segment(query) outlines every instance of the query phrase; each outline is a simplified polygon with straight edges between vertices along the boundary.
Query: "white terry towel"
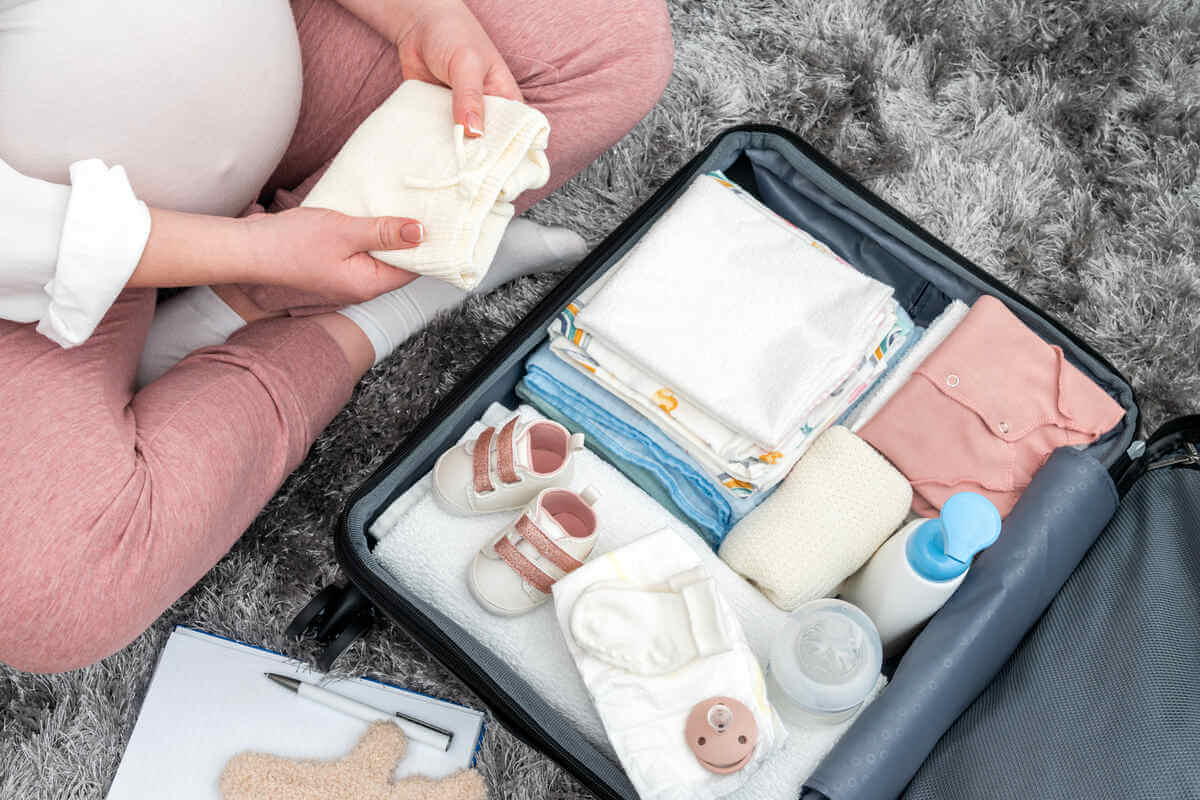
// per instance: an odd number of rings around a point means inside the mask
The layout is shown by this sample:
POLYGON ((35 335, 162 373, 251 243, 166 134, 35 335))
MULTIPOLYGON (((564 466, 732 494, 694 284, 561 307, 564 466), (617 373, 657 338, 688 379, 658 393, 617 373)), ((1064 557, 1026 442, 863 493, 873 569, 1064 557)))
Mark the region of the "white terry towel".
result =
POLYGON ((891 300, 892 289, 838 260, 808 234, 786 222, 736 186, 714 175, 701 175, 625 256, 624 262, 580 312, 578 325, 662 381, 664 387, 682 396, 765 448, 775 449, 803 423, 805 415, 837 386, 870 347, 879 319, 891 300))
POLYGON ((453 124, 450 89, 408 79, 356 129, 302 204, 357 216, 394 216, 414 218, 424 224, 424 242, 413 249, 372 252, 373 256, 396 267, 442 279, 465 290, 473 289, 487 272, 513 211, 512 201, 524 191, 544 186, 551 174, 545 153, 550 125, 542 112, 518 102, 492 96, 484 97, 485 134, 477 139, 466 139, 462 126, 453 124))
POLYGON ((965 317, 970 307, 960 300, 953 300, 930 324, 921 337, 903 356, 893 369, 889 371, 879 383, 871 389, 858 407, 842 424, 855 433, 866 425, 902 386, 907 382, 922 363, 949 335, 965 317))
POLYGON ((718 551, 725 563, 759 587, 779 607, 790 612, 807 601, 827 596, 847 577, 858 570, 905 519, 912 501, 912 489, 907 479, 867 443, 842 426, 834 426, 821 435, 772 494, 757 508, 732 528, 718 551))
MULTIPOLYGON (((381 540, 373 552, 400 584, 441 611, 512 666, 544 698, 606 754, 614 755, 600 720, 564 642, 550 602, 525 615, 503 619, 485 612, 473 598, 467 584, 467 569, 478 548, 515 517, 516 511, 462 518, 445 514, 431 497, 431 478, 426 474, 377 518, 370 531, 381 540)), ((576 471, 571 487, 577 491, 594 484, 601 496, 596 506, 599 534, 593 560, 614 549, 668 526, 677 529, 679 537, 695 554, 737 616, 753 654, 765 665, 772 638, 788 618, 760 593, 726 567, 697 534, 679 524, 665 509, 598 456, 586 449, 576 453, 576 471)), ((494 404, 463 438, 476 437, 485 426, 503 423, 513 412, 494 404)), ((526 405, 518 409, 523 421, 544 418, 526 405)))
POLYGON ((738 789, 788 735, 769 703, 761 668, 741 632, 737 619, 717 591, 715 599, 729 649, 695 659, 674 671, 657 675, 637 674, 602 660, 580 646, 573 634, 572 611, 584 590, 602 583, 608 588, 642 589, 659 586, 699 565, 699 558, 672 529, 666 528, 588 562, 556 583, 553 590, 555 608, 563 636, 609 734, 609 739, 641 800, 713 800, 738 789), (683 733, 690 710, 701 701, 718 696, 732 697, 746 705, 755 716, 759 740, 749 764, 737 772, 719 776, 703 768, 689 747, 683 733))

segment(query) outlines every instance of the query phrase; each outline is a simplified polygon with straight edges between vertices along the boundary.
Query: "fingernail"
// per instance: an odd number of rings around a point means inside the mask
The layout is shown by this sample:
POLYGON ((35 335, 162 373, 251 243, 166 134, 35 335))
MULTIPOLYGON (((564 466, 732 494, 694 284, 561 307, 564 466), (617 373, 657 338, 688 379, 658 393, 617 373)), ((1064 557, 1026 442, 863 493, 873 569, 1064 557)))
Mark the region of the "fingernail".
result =
POLYGON ((418 222, 405 223, 400 229, 401 237, 405 242, 412 243, 419 243, 423 241, 424 233, 423 225, 418 222))
POLYGON ((468 112, 466 116, 466 129, 471 136, 476 137, 483 135, 483 126, 481 117, 476 112, 468 112))

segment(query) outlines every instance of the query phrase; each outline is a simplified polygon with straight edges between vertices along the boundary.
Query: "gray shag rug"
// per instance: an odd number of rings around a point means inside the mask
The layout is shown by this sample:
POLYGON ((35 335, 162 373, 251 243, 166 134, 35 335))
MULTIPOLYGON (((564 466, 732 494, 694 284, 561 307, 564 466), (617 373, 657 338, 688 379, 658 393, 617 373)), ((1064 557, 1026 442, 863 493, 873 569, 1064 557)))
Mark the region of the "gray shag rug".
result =
MULTIPOLYGON (((612 151, 533 212, 535 219, 574 227, 596 243, 723 127, 746 122, 773 122, 796 131, 876 192, 957 249, 1031 298, 1106 354, 1135 384, 1149 427, 1200 406, 1200 277, 1195 260, 1200 248, 1200 7, 1190 0, 1061 2, 1029 0, 930 0, 875 3, 858 0, 672 0, 677 56, 674 77, 658 108, 612 151)), ((0 798, 101 798, 114 774, 158 652, 173 624, 184 623, 309 658, 315 650, 284 641, 281 629, 316 590, 338 578, 329 535, 346 498, 452 386, 555 281, 547 275, 518 282, 447 315, 365 379, 349 405, 227 558, 130 647, 86 671, 44 678, 0 669, 0 798)), ((394 626, 382 624, 343 656, 337 666, 344 674, 373 674, 431 694, 473 704, 473 695, 394 626)), ((493 723, 478 761, 496 798, 570 798, 590 796, 570 775, 493 723)))

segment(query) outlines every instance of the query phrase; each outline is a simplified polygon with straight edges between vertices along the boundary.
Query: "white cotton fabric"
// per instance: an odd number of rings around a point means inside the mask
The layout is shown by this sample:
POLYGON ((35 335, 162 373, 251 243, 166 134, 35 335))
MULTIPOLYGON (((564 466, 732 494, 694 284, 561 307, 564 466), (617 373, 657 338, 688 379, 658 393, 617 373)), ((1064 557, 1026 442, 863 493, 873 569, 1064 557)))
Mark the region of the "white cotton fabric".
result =
POLYGON ((59 184, 67 184, 69 164, 91 157, 124 167, 140 199, 155 208, 228 216, 240 214, 259 194, 288 147, 299 114, 302 85, 301 53, 295 19, 288 0, 207 0, 203 2, 162 2, 158 0, 107 0, 94 4, 73 0, 0 0, 0 157, 22 174, 59 184))
POLYGON ((868 394, 843 424, 853 432, 857 432, 870 421, 913 375, 917 369, 926 359, 950 334, 967 315, 970 306, 959 300, 953 300, 930 324, 913 346, 902 355, 901 359, 868 394))
POLYGON ((39 331, 65 347, 86 340, 138 263, 149 227, 148 211, 131 193, 153 207, 219 215, 237 215, 254 199, 281 159, 296 124, 301 98, 300 48, 293 16, 287 0, 243 0, 214 3, 164 3, 153 0, 115 0, 83 4, 69 0, 0 0, 0 220, 0 318, 25 323, 40 322, 39 331))
POLYGON ((717 596, 717 605, 731 646, 725 651, 695 659, 666 674, 645 675, 632 672, 597 657, 575 639, 571 618, 575 607, 591 586, 602 585, 640 589, 666 583, 674 576, 700 566, 697 554, 671 529, 665 528, 584 564, 553 586, 555 611, 568 648, 596 706, 615 752, 641 800, 710 800, 727 795, 741 787, 787 737, 786 729, 768 701, 762 669, 741 631, 735 612, 717 596), (723 776, 708 771, 699 763, 683 735, 690 710, 704 700, 719 696, 730 697, 746 705, 755 716, 759 739, 751 760, 739 771, 723 776))
POLYGON ((425 226, 424 240, 418 248, 371 253, 392 266, 442 279, 466 291, 475 287, 486 274, 513 211, 512 201, 525 190, 544 186, 550 175, 545 153, 550 127, 543 113, 521 103, 492 96, 484 97, 485 135, 466 139, 462 127, 452 124, 452 96, 449 89, 410 79, 403 84, 357 128, 302 204, 357 216, 396 216, 416 219, 425 226))
POLYGON ((69 169, 71 188, 25 177, 0 161, 0 241, 5 243, 0 258, 0 317, 18 322, 38 322, 37 331, 64 347, 77 346, 89 337, 125 285, 139 261, 150 232, 149 210, 135 195, 123 168, 109 167, 97 158, 73 163, 69 169))
POLYGON ((714 580, 698 570, 696 574, 674 576, 663 585, 643 587, 625 583, 594 583, 580 595, 569 615, 570 630, 576 644, 591 656, 633 673, 650 676, 674 672, 696 659, 728 651, 734 644, 714 580))
POLYGON ((776 448, 801 426, 810 410, 835 389, 870 348, 893 293, 891 288, 863 274, 813 244, 812 238, 717 176, 700 175, 627 254, 621 269, 611 276, 578 315, 578 325, 732 429, 767 447, 776 448))
POLYGON ((721 545, 719 555, 728 566, 752 582, 778 607, 790 612, 808 601, 830 595, 845 578, 857 571, 905 519, 912 501, 912 489, 907 479, 867 443, 840 425, 823 433, 771 495, 758 508, 734 526, 721 545))

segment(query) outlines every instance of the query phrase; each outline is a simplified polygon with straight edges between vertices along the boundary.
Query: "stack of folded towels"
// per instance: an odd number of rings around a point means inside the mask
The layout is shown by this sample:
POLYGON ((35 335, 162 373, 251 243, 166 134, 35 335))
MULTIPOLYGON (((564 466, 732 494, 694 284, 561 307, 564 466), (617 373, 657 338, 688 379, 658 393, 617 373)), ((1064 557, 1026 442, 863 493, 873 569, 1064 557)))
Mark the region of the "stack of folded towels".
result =
POLYGON ((518 393, 541 410, 579 432, 651 494, 717 546, 734 523, 750 512, 785 475, 820 433, 844 416, 919 334, 886 285, 855 270, 823 244, 774 213, 718 172, 699 176, 613 269, 568 306, 551 325, 549 345, 530 359, 518 393))

